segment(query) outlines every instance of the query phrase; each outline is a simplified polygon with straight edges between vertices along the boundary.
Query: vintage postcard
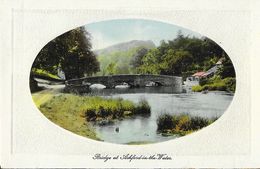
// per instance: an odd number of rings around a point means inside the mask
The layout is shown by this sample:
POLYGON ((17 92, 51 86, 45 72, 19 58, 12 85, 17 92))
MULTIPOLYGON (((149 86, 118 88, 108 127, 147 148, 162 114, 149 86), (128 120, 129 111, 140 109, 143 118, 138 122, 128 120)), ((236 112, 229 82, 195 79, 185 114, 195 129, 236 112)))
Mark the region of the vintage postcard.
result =
POLYGON ((259 122, 257 104, 260 80, 258 76, 259 63, 257 42, 260 38, 260 14, 257 10, 258 1, 207 1, 203 0, 193 1, 120 1, 116 0, 108 1, 39 1, 21 0, 19 1, 3 1, 1 21, 3 26, 1 42, 1 101, 1 168, 158 168, 241 168, 260 167, 259 122))

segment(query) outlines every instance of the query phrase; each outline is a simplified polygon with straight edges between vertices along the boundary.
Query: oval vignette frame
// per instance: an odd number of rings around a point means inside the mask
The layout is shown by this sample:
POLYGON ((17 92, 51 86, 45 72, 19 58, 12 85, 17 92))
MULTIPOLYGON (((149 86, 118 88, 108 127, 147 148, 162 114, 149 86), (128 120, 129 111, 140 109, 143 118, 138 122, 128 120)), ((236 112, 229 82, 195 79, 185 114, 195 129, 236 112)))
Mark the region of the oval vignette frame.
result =
POLYGON ((106 20, 81 26, 64 33, 47 43, 37 55, 31 68, 30 79, 30 88, 34 103, 44 116, 57 125, 73 133, 95 140, 119 144, 138 145, 156 143, 174 139, 197 131, 211 124, 221 117, 232 101, 235 92, 236 82, 235 69, 229 57, 223 49, 211 39, 189 30, 175 25, 153 20, 133 19, 119 19, 115 20, 106 20))

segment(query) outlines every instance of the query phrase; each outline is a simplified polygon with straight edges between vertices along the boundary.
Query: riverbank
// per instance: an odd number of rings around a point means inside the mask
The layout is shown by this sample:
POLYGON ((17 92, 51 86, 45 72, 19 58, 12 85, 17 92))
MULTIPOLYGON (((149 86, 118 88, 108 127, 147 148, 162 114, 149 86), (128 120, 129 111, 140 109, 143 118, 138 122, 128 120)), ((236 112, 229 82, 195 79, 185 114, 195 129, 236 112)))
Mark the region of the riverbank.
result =
POLYGON ((80 107, 79 100, 72 96, 65 94, 56 94, 51 91, 43 91, 45 92, 41 92, 33 94, 32 97, 35 103, 38 108, 44 115, 46 117, 51 121, 63 128, 72 132, 79 135, 93 139, 97 140, 101 140, 96 136, 96 134, 94 130, 91 126, 90 124, 86 123, 85 117, 81 117, 78 111, 80 107))
POLYGON ((187 114, 174 115, 166 114, 161 114, 157 119, 157 132, 163 135, 164 136, 169 136, 174 135, 183 136, 189 134, 207 126, 214 122, 217 118, 211 118, 213 119, 199 117, 197 116, 191 116, 187 114))
POLYGON ((192 91, 196 92, 207 91, 205 90, 212 91, 216 91, 214 90, 221 91, 225 91, 234 93, 235 92, 236 84, 236 79, 234 78, 229 77, 224 79, 220 79, 219 77, 214 77, 212 78, 201 81, 200 84, 201 85, 197 85, 192 87, 192 91))
POLYGON ((119 98, 115 99, 98 97, 96 96, 81 96, 70 94, 56 94, 47 91, 33 94, 33 99, 35 103, 38 108, 49 120, 62 127, 72 132, 82 136, 97 140, 100 140, 96 134, 95 130, 90 123, 94 123, 100 125, 106 125, 122 119, 136 115, 150 115, 150 107, 145 100, 140 100, 137 104, 130 101, 119 98))
POLYGON ((84 117, 85 117, 87 121, 94 122, 95 124, 102 125, 110 124, 114 122, 114 121, 121 120, 125 118, 137 115, 150 116, 151 112, 151 108, 146 100, 142 99, 137 103, 133 103, 132 101, 121 99, 123 98, 103 98, 98 96, 94 96, 88 97, 86 96, 82 98, 84 103, 81 108, 81 112, 84 117))
POLYGON ((216 117, 220 117, 226 109, 232 100, 233 96, 225 92, 209 92, 208 94, 194 93, 183 93, 179 94, 173 93, 172 89, 164 87, 150 87, 148 92, 146 88, 139 88, 138 90, 130 88, 122 90, 123 89, 106 89, 97 91, 93 90, 86 96, 61 93, 62 89, 55 86, 50 86, 50 89, 37 92, 32 94, 35 103, 40 111, 52 122, 61 127, 74 133, 89 138, 106 142, 121 144, 138 145, 161 142, 173 139, 189 133, 191 131, 185 131, 185 133, 171 134, 166 129, 164 133, 158 133, 156 120, 161 113, 179 114, 179 112, 186 112, 188 116, 198 116, 209 119, 216 117), (111 115, 104 118, 98 116, 105 112, 99 110, 112 110, 107 107, 115 107, 112 109, 123 110, 123 107, 127 107, 133 110, 133 106, 141 105, 140 101, 145 100, 150 107, 151 114, 141 115, 136 115, 132 112, 126 111, 122 117, 117 117, 113 119, 111 115), (89 110, 95 110, 93 121, 87 120, 85 114, 89 110), (99 106, 103 104, 103 108, 99 106))

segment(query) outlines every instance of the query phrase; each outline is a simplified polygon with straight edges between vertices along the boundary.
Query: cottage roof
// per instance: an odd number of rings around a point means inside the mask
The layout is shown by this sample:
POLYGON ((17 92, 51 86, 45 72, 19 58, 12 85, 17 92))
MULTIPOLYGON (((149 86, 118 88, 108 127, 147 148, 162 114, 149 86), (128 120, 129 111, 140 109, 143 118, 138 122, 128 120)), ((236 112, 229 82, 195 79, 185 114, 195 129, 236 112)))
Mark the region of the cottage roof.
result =
POLYGON ((196 76, 201 77, 206 73, 202 71, 201 72, 197 72, 192 75, 192 76, 196 76))

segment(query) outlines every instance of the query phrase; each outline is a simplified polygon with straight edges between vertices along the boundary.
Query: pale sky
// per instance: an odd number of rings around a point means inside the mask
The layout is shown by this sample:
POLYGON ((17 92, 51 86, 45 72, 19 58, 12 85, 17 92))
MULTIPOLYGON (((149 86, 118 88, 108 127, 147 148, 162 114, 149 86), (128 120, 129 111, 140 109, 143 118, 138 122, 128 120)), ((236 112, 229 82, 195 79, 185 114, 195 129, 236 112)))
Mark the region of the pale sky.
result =
POLYGON ((192 37, 192 36, 201 37, 201 35, 178 26, 161 22, 149 20, 133 19, 120 19, 118 20, 111 20, 98 22, 85 25, 86 30, 90 33, 92 37, 91 42, 92 42, 93 50, 100 49, 119 43, 134 40, 152 40, 157 47, 159 45, 161 40, 173 40, 176 36, 180 29, 184 35, 188 35, 192 37))

